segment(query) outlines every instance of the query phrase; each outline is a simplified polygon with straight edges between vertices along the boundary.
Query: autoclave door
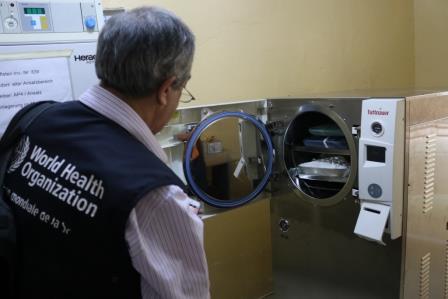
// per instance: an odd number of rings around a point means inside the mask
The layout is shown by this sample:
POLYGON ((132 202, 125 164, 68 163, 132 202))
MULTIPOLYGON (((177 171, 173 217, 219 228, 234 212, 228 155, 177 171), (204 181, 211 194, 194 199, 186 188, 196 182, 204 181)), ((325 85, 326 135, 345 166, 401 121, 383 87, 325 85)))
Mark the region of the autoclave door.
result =
POLYGON ((195 195, 209 205, 221 208, 231 208, 243 205, 257 197, 264 189, 268 182, 272 172, 274 152, 270 136, 264 124, 252 115, 242 112, 233 112, 226 111, 213 114, 202 121, 197 125, 187 143, 183 161, 184 172, 187 183, 195 195))

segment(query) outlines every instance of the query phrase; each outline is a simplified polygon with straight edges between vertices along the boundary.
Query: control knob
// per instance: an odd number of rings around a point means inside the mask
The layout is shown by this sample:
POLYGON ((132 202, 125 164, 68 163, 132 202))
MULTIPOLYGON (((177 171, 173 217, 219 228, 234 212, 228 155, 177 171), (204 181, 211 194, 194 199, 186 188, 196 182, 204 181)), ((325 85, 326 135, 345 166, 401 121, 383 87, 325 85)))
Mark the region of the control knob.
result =
POLYGON ((11 17, 9 17, 4 20, 4 24, 6 28, 6 29, 11 30, 13 30, 17 28, 18 26, 18 22, 15 18, 11 17))
POLYGON ((93 17, 90 16, 85 18, 85 25, 88 30, 93 30, 95 28, 96 24, 96 19, 93 17))
POLYGON ((370 184, 368 187, 368 194, 373 198, 377 198, 381 197, 383 192, 381 186, 380 186, 377 184, 370 184))

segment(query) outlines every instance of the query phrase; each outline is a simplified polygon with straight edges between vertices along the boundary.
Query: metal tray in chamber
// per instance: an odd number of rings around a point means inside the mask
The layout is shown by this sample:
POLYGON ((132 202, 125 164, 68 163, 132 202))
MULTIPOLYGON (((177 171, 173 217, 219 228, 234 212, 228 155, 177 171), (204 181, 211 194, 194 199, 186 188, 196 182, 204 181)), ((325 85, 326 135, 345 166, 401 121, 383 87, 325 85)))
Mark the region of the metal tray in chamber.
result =
POLYGON ((331 111, 328 112, 316 105, 311 106, 305 111, 300 112, 291 122, 285 134, 284 141, 284 161, 290 180, 299 193, 299 194, 308 199, 332 199, 345 196, 346 186, 352 175, 352 159, 356 158, 356 152, 353 146, 350 149, 350 141, 353 145, 353 141, 347 138, 352 138, 349 132, 347 124, 336 114, 331 111))

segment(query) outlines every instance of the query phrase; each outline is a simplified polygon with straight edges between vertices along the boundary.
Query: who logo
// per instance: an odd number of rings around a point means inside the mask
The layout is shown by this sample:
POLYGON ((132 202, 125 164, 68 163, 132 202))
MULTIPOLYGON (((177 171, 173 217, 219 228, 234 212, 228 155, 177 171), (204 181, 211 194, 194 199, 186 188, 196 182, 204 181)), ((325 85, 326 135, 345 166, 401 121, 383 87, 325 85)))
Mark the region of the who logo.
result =
POLYGON ((16 148, 8 168, 7 173, 11 173, 18 169, 21 165, 25 159, 29 150, 30 146, 29 136, 25 136, 23 137, 22 137, 16 148))

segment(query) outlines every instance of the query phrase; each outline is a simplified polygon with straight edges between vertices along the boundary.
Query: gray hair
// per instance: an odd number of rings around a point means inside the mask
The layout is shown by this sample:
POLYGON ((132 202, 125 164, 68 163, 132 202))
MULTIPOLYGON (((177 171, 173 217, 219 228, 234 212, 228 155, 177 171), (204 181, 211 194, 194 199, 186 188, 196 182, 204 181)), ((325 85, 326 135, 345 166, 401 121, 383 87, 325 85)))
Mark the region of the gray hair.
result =
POLYGON ((125 95, 135 98, 151 95, 166 80, 174 76, 176 79, 173 85, 174 88, 180 88, 190 77, 195 45, 194 36, 188 27, 176 16, 172 13, 163 9, 155 7, 142 7, 110 17, 99 35, 95 64, 97 76, 103 84, 113 88, 125 95))

